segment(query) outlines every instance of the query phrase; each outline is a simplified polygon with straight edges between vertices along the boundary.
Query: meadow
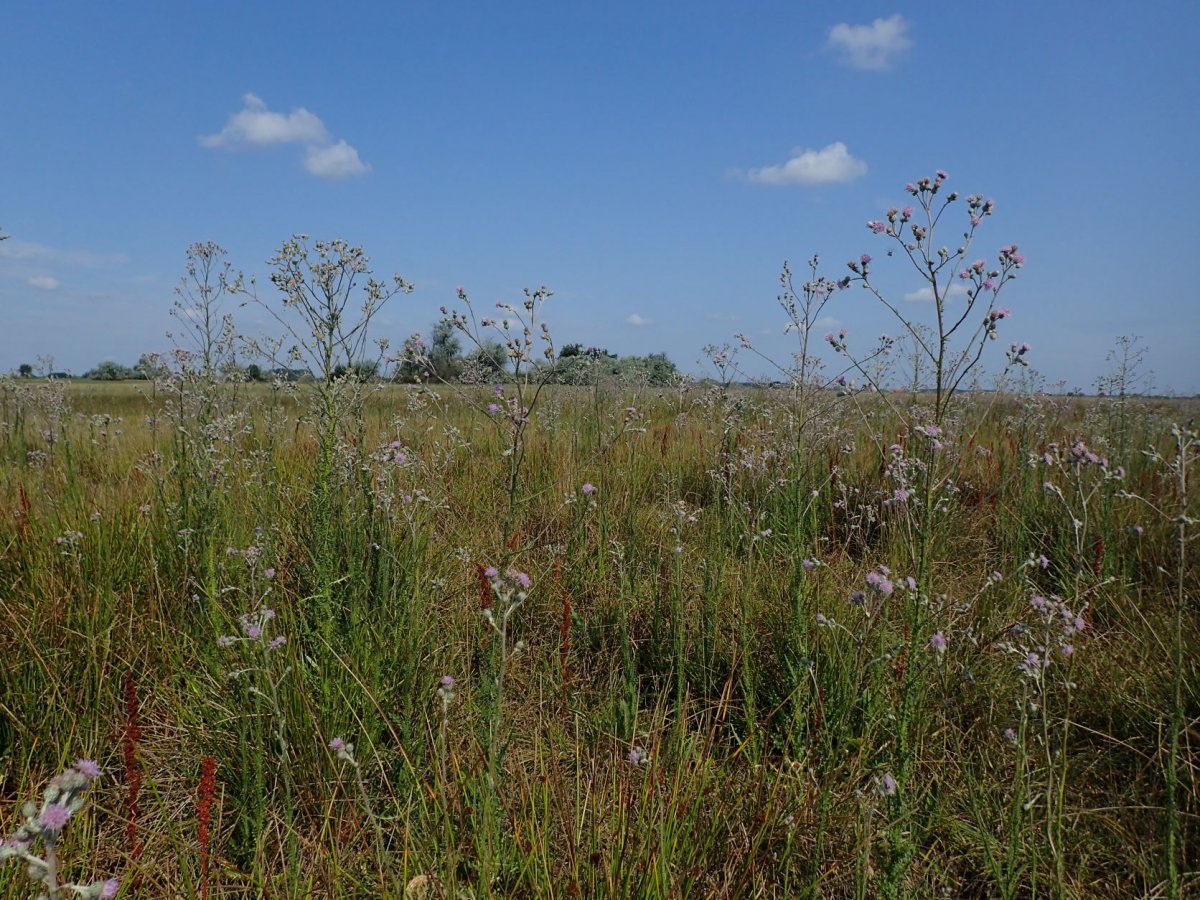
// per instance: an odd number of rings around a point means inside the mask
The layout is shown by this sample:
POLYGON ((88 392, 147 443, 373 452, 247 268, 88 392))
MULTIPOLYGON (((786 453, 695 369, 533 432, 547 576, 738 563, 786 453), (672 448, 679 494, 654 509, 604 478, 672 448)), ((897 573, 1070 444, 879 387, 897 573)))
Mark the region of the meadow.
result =
MULTIPOLYGON (((1197 890, 1196 570, 1183 556, 1196 501, 1186 493, 1188 401, 961 393, 940 427, 932 424, 929 395, 809 394, 726 385, 544 387, 514 453, 511 417, 494 411, 518 386, 343 385, 333 454, 321 453, 318 385, 252 385, 181 380, 132 386, 10 380, 0 390, 0 585, 0 821, 8 835, 21 823, 20 806, 78 758, 102 768, 56 845, 65 878, 121 880, 120 896, 1135 897, 1166 892, 1169 832, 1181 891, 1197 890)), ((30 896, 22 865, 0 867, 0 897, 30 896)))
POLYGON ((869 253, 830 279, 813 256, 803 285, 784 266, 779 301, 796 352, 774 364, 747 339, 705 350, 712 378, 683 378, 662 355, 618 360, 594 348, 557 349, 546 321, 547 288, 484 312, 461 287, 429 341, 415 333, 395 349, 369 328, 382 306, 412 285, 372 278, 362 248, 293 236, 271 261, 273 294, 236 273, 217 244, 193 244, 177 296, 175 350, 141 360, 135 385, 12 378, 0 382, 0 816, 0 897, 118 897, 1182 897, 1200 892, 1200 683, 1196 645, 1196 402, 1141 398, 1143 350, 1120 339, 1100 398, 1042 392, 1022 342, 989 354, 1010 311, 997 300, 1025 262, 1016 245, 1002 246, 992 266, 967 254, 994 201, 967 195, 961 247, 935 249, 934 231, 958 196, 942 171, 904 187, 912 203, 866 225, 928 283, 927 323, 911 321, 877 286, 869 253), (902 331, 861 350, 844 328, 815 339, 831 298, 855 286, 893 313, 902 331), (277 337, 240 335, 234 303, 269 314, 277 337), (745 360, 779 373, 774 382, 747 383, 745 360), (459 336, 477 351, 459 359, 459 336))

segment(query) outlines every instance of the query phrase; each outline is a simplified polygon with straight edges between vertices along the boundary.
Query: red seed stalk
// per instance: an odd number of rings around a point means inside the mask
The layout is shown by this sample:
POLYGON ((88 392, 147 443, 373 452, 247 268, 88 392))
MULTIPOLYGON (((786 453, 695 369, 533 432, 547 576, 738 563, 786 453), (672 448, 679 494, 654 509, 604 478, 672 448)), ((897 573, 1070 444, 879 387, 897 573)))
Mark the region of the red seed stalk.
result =
POLYGON ((215 794, 217 764, 215 758, 207 756, 202 758, 197 809, 198 817, 198 835, 201 851, 201 899, 208 900, 208 873, 210 853, 210 836, 211 812, 215 794))

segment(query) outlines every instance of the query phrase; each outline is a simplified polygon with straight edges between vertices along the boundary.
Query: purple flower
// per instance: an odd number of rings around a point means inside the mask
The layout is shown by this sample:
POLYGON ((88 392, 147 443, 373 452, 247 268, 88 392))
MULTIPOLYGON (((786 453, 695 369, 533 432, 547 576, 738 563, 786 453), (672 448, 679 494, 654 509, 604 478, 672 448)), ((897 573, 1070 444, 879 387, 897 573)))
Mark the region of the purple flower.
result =
POLYGON ((223 635, 219 637, 217 642, 219 647, 224 648, 230 647, 235 641, 237 637, 230 635, 223 635))
POLYGON ((279 649, 281 647, 286 644, 287 640, 286 636, 280 635, 271 640, 268 645, 268 649, 273 650, 279 649))
POLYGON ((531 578, 527 573, 513 569, 509 569, 507 573, 508 577, 515 581, 523 589, 527 590, 531 584, 531 578))
POLYGON ((101 774, 101 770, 97 763, 93 760, 85 758, 75 760, 74 768, 88 780, 92 780, 98 778, 101 774))
POLYGON ((260 626, 256 624, 249 624, 244 629, 246 636, 252 639, 259 639, 262 635, 262 630, 260 626))
POLYGON ((949 176, 945 170, 939 169, 935 172, 937 180, 946 180, 949 176))
POLYGON ((487 407, 488 414, 495 414, 499 412, 499 406, 495 403, 489 403, 487 407))
POLYGON ((645 763, 648 759, 648 754, 641 746, 633 746, 627 754, 626 758, 632 765, 637 766, 645 763))
POLYGON ((829 620, 827 618, 824 614, 819 612, 816 616, 816 622, 818 626, 825 626, 829 624, 829 620))
POLYGON ((110 878, 104 882, 104 884, 99 895, 100 900, 111 900, 116 897, 119 891, 120 883, 117 878, 110 878))
POLYGON ((448 690, 454 687, 455 681, 454 677, 447 674, 442 677, 440 683, 443 688, 448 690))
POLYGON ((933 634, 930 639, 930 646, 936 653, 940 654, 945 651, 947 644, 947 640, 942 631, 938 631, 933 634))
POLYGON ((810 573, 813 571, 819 566, 819 563, 816 559, 806 558, 801 563, 803 570, 810 573))
POLYGON ((330 741, 328 745, 331 750, 340 751, 345 748, 346 744, 343 738, 339 737, 335 737, 330 741))
POLYGON ((581 489, 582 493, 586 495, 590 495, 596 491, 595 487, 591 482, 587 482, 582 485, 581 489))
POLYGON ((872 258, 869 254, 861 254, 860 261, 864 267, 871 262, 872 258))
POLYGON ((276 574, 276 570, 272 567, 270 567, 265 570, 264 575, 267 579, 273 579, 276 574))
POLYGON ((65 806, 57 804, 52 804, 43 811, 39 819, 39 823, 42 828, 49 831, 57 832, 63 828, 71 816, 71 811, 65 806))
POLYGON ((498 576, 498 572, 497 568, 493 566, 490 566, 485 570, 484 575, 489 579, 494 579, 498 576))
POLYGON ((881 796, 892 796, 896 794, 898 786, 894 777, 889 771, 876 780, 876 792, 881 796))
POLYGON ((1017 738, 1015 731, 1010 727, 1003 730, 1003 736, 1005 740, 1011 742, 1015 742, 1017 738))

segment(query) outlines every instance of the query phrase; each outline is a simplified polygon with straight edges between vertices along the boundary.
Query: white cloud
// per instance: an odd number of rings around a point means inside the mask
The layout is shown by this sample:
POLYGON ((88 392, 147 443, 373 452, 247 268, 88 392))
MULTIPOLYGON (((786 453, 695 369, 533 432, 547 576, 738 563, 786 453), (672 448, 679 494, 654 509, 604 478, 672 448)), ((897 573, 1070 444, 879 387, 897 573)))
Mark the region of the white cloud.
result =
POLYGON ((308 172, 321 178, 337 179, 364 174, 370 170, 370 166, 362 162, 356 149, 340 139, 337 143, 324 146, 309 146, 306 152, 304 166, 308 172))
POLYGON ((867 173, 867 164, 851 155, 843 142, 836 142, 818 150, 796 148, 792 158, 782 164, 749 170, 745 177, 752 181, 773 186, 788 185, 811 185, 850 181, 867 173))
MULTIPOLYGON (((932 287, 926 286, 917 290, 906 293, 903 298, 907 301, 924 302, 932 302, 934 298, 932 287)), ((966 287, 959 283, 952 283, 949 287, 942 292, 944 299, 949 300, 959 296, 965 296, 967 291, 966 287)))
POLYGON ((34 242, 13 239, 0 242, 0 258, 23 262, 38 263, 55 266, 60 265, 93 268, 103 268, 128 262, 128 257, 123 254, 107 254, 81 250, 66 250, 34 242))
POLYGON ((914 44, 908 36, 909 23, 898 13, 888 18, 875 19, 870 25, 852 25, 842 22, 831 29, 828 41, 829 47, 839 52, 844 62, 858 69, 874 71, 884 71, 890 69, 898 58, 914 44))
POLYGON ((261 147, 277 144, 296 143, 324 143, 329 141, 330 137, 321 119, 303 107, 298 108, 286 115, 268 110, 265 103, 253 93, 248 93, 243 96, 244 108, 231 116, 222 131, 214 135, 200 136, 199 141, 202 146, 213 148, 246 146, 261 147))
POLYGON ((336 179, 365 174, 371 167, 361 160, 357 150, 343 139, 334 140, 320 118, 302 106, 287 114, 271 111, 263 100, 251 92, 243 96, 244 108, 231 115, 224 128, 216 134, 202 135, 198 139, 201 146, 214 149, 244 149, 296 144, 305 147, 304 166, 309 173, 323 178, 336 179))
POLYGON ((51 276, 40 275, 27 278, 27 283, 31 286, 43 290, 53 290, 59 287, 61 283, 58 279, 51 276))
POLYGON ((645 326, 653 324, 653 320, 642 316, 637 313, 632 313, 625 321, 629 324, 635 326, 645 326))

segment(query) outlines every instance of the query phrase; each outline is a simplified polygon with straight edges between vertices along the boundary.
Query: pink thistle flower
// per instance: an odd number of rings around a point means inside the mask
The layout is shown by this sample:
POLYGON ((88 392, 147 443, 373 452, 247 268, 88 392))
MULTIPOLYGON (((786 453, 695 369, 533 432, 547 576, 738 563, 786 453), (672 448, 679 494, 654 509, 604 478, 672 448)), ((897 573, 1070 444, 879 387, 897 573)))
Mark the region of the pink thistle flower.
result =
POLYGON ((593 494, 596 490, 595 486, 589 482, 582 484, 581 490, 583 494, 588 495, 593 494))
POLYGON ((39 824, 44 829, 53 832, 58 832, 64 827, 71 816, 71 810, 65 806, 57 804, 52 804, 45 809, 39 818, 39 824))
POLYGON ((89 781, 100 777, 102 771, 97 763, 93 760, 85 758, 75 760, 74 768, 89 781))
POLYGON ((947 644, 947 640, 942 631, 938 631, 933 634, 930 639, 930 646, 936 653, 940 654, 945 651, 947 644))
POLYGON ((876 792, 881 796, 890 797, 896 794, 898 787, 897 781, 889 771, 879 778, 876 783, 876 792))

